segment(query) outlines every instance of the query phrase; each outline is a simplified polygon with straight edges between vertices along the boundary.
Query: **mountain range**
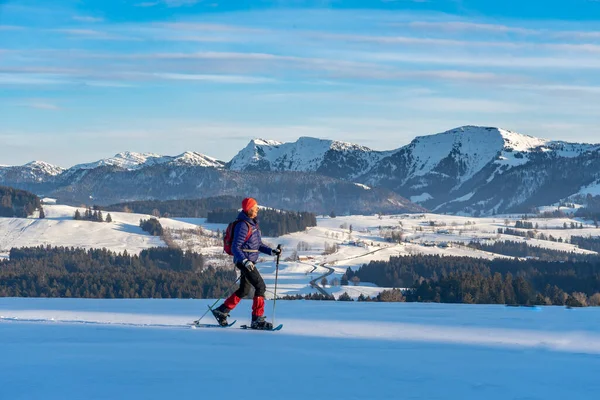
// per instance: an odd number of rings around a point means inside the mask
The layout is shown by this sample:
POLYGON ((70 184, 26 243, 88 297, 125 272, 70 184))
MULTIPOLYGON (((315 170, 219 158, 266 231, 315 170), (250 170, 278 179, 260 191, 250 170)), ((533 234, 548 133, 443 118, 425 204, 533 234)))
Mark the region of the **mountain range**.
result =
POLYGON ((391 151, 377 151, 356 144, 306 137, 287 144, 272 140, 254 139, 227 163, 196 152, 187 152, 175 157, 148 153, 123 152, 106 159, 65 169, 38 161, 19 166, 0 166, 0 184, 25 189, 69 203, 85 203, 106 204, 131 200, 193 198, 227 194, 256 196, 266 205, 282 208, 315 211, 321 213, 421 212, 427 209, 439 212, 479 215, 529 211, 535 207, 553 204, 562 200, 600 194, 600 145, 547 140, 492 127, 465 126, 442 133, 418 137, 407 145, 391 151))

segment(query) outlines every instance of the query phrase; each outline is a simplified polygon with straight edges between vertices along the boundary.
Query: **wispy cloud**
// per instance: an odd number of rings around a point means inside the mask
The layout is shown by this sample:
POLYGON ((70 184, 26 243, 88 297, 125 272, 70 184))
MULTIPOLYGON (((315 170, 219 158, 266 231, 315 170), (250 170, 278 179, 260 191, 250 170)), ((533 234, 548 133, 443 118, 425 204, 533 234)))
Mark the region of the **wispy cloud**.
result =
POLYGON ((430 32, 439 31, 449 33, 454 33, 475 32, 493 34, 516 34, 526 36, 528 35, 539 36, 546 38, 563 39, 600 39, 600 31, 594 30, 575 30, 552 28, 529 28, 516 26, 465 21, 414 21, 403 23, 393 23, 392 26, 405 27, 430 32))
POLYGON ((201 31, 224 32, 240 32, 247 33, 251 32, 258 33, 264 33, 272 31, 272 30, 260 28, 249 27, 241 25, 220 24, 214 23, 205 23, 183 22, 172 22, 168 23, 158 23, 153 25, 171 30, 201 31))
POLYGON ((152 7, 157 5, 161 3, 158 1, 151 1, 149 2, 142 2, 134 4, 134 6, 139 7, 152 7))
POLYGON ((532 69, 567 69, 580 70, 600 68, 600 60, 596 57, 578 57, 520 56, 502 55, 501 57, 492 55, 483 56, 466 54, 462 55, 447 54, 414 54, 397 52, 393 53, 363 53, 360 58, 392 62, 405 63, 437 65, 449 65, 471 67, 491 67, 511 69, 519 68, 532 69))
POLYGON ((415 21, 404 24, 394 24, 397 25, 406 26, 426 30, 433 30, 431 29, 456 32, 459 31, 477 31, 499 33, 514 33, 527 35, 534 34, 539 34, 540 30, 504 25, 457 21, 439 21, 435 22, 421 21, 415 21))
POLYGON ((92 23, 103 22, 104 20, 103 18, 99 17, 86 16, 82 16, 76 15, 77 16, 73 16, 73 20, 75 20, 81 22, 87 22, 92 23))
POLYGON ((66 81, 52 76, 48 76, 35 74, 22 74, 0 73, 0 85, 43 85, 58 85, 66 83, 66 81))
POLYGON ((155 73, 149 75, 152 77, 169 80, 198 81, 219 83, 242 84, 257 84, 274 82, 275 80, 268 78, 252 76, 230 75, 202 74, 192 74, 170 73, 155 73))
POLYGON ((315 32, 307 35, 315 38, 341 42, 374 43, 384 45, 417 46, 425 48, 431 48, 432 46, 445 47, 480 48, 484 49, 489 48, 521 49, 538 50, 564 50, 586 52, 600 52, 600 45, 596 44, 582 43, 563 43, 515 41, 495 41, 491 40, 485 41, 475 40, 453 39, 401 36, 382 36, 350 34, 338 34, 315 32))
POLYGON ((0 31, 8 31, 23 30, 26 28, 21 26, 5 25, 0 25, 0 31))
POLYGON ((151 7, 160 5, 164 5, 168 7, 176 7, 189 6, 194 5, 203 1, 204 0, 160 0, 156 1, 141 2, 134 5, 140 7, 151 7))
POLYGON ((136 41, 140 41, 141 39, 134 37, 115 34, 110 33, 102 31, 89 29, 53 29, 53 31, 66 34, 73 37, 82 38, 101 40, 113 40, 136 41))
MULTIPOLYGON (((0 71, 27 74, 55 74, 63 76, 70 76, 80 79, 118 81, 148 81, 158 79, 181 80, 232 83, 262 83, 293 80, 372 81, 432 80, 437 81, 484 83, 493 83, 524 82, 523 78, 515 75, 483 71, 463 71, 455 68, 423 69, 389 64, 401 56, 405 63, 409 62, 413 63, 430 61, 429 57, 423 61, 422 55, 410 56, 393 53, 350 53, 354 60, 346 60, 335 55, 330 58, 305 57, 281 55, 269 53, 219 52, 200 52, 142 53, 134 54, 55 51, 46 53, 36 52, 38 56, 42 54, 50 60, 59 60, 67 65, 72 64, 76 65, 89 64, 88 67, 22 67, 9 69, 5 68, 0 71)), ((469 63, 470 59, 466 59, 460 62, 452 59, 447 65, 469 63)), ((442 65, 446 59, 442 54, 439 59, 431 59, 442 65)))
POLYGON ((61 107, 53 103, 45 101, 35 100, 33 100, 28 102, 20 104, 22 106, 38 109, 45 110, 49 110, 54 111, 61 110, 61 107))

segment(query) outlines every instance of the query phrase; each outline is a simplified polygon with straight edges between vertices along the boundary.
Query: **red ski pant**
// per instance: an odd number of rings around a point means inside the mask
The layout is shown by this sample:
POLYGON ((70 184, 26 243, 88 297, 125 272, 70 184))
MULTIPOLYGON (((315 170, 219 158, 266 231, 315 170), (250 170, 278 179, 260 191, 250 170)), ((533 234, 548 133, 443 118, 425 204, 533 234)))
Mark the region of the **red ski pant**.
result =
POLYGON ((255 287, 255 292, 253 300, 252 313, 253 316, 264 316, 264 295, 266 290, 266 286, 260 272, 255 268, 249 271, 243 264, 239 263, 235 265, 241 271, 240 285, 237 291, 227 298, 224 303, 225 307, 231 310, 234 309, 243 297, 247 296, 250 291, 251 287, 255 287))

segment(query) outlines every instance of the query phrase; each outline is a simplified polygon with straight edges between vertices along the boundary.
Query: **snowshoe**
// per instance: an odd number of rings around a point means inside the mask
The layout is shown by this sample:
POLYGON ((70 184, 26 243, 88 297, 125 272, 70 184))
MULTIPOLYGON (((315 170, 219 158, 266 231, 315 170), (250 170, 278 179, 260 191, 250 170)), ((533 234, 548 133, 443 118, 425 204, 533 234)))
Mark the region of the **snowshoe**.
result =
POLYGON ((263 316, 253 316, 250 328, 252 329, 261 330, 271 330, 273 329, 273 325, 271 322, 267 322, 265 317, 263 316))
POLYGON ((227 319, 229 315, 229 309, 222 309, 225 307, 221 306, 217 308, 210 311, 212 312, 212 313, 215 318, 220 326, 227 326, 229 325, 227 319))

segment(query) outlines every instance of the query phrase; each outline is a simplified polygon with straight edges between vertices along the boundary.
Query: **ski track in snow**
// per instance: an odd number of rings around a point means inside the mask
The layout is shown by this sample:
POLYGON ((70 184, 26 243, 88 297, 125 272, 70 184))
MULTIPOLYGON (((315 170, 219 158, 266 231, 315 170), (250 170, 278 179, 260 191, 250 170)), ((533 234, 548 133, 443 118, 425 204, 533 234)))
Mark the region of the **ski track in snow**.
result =
MULTIPOLYGON (((587 332, 553 332, 519 329, 490 328, 387 322, 329 320, 325 321, 308 321, 304 319, 286 319, 277 319, 277 324, 284 323, 284 329, 277 334, 329 338, 416 342, 470 345, 475 346, 516 348, 533 348, 572 353, 600 354, 600 335, 587 332)), ((73 324, 91 326, 111 326, 127 328, 162 329, 190 329, 201 333, 214 328, 193 327, 189 324, 196 316, 181 316, 93 312, 80 312, 57 310, 0 310, 0 324, 22 323, 33 324, 73 324)), ((241 328, 235 326, 231 328, 217 328, 230 334, 239 333, 241 328)), ((207 319, 206 323, 213 322, 207 319)))

